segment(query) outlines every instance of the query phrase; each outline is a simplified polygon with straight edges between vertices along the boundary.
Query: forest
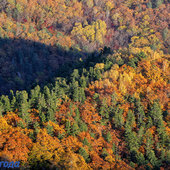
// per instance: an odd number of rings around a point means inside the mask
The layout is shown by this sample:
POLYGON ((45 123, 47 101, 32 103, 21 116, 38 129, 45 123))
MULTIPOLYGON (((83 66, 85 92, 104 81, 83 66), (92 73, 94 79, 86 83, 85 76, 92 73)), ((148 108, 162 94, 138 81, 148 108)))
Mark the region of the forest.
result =
POLYGON ((170 7, 169 0, 0 0, 0 161, 20 162, 20 169, 51 169, 86 170, 92 169, 115 170, 168 170, 170 162, 170 140, 169 87, 170 29, 170 7))

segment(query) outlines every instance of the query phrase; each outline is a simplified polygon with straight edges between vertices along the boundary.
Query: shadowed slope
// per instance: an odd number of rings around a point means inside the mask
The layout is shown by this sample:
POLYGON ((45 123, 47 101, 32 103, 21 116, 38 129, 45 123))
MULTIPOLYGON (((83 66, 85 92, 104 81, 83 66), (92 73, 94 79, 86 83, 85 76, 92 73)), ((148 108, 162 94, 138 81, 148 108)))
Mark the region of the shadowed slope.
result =
POLYGON ((78 60, 79 62, 79 66, 85 64, 79 61, 80 58, 84 59, 91 54, 84 53, 73 49, 66 50, 61 47, 57 46, 48 46, 44 44, 39 43, 28 40, 18 39, 0 39, 0 94, 8 94, 10 89, 14 90, 21 90, 25 89, 27 90, 33 87, 37 84, 42 84, 46 82, 51 81, 56 76, 65 76, 70 69, 69 67, 73 67, 77 66, 78 60))

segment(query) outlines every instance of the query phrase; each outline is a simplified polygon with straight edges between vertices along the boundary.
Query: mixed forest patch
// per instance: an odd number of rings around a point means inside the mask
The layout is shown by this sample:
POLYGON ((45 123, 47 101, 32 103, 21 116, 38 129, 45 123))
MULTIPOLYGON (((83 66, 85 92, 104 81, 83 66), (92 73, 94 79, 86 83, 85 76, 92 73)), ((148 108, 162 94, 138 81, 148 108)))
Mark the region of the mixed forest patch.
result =
POLYGON ((169 15, 169 3, 165 0, 146 1, 122 0, 102 0, 67 0, 63 1, 49 0, 1 0, 0 5, 0 125, 0 161, 21 161, 21 168, 36 169, 105 169, 167 169, 170 162, 169 141, 170 130, 169 101, 169 15))

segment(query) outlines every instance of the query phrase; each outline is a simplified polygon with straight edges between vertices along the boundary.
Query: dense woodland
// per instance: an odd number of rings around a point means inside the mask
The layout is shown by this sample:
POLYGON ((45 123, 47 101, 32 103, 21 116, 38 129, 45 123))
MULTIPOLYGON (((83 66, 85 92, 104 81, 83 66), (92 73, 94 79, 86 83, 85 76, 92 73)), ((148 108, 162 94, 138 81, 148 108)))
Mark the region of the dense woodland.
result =
POLYGON ((156 169, 167 170, 170 163, 170 132, 169 97, 169 57, 170 33, 169 29, 170 17, 170 9, 169 0, 0 0, 0 7, 0 126, 0 161, 20 161, 22 169, 78 169, 82 170, 91 169, 103 169, 132 170, 130 169, 147 170, 156 169))

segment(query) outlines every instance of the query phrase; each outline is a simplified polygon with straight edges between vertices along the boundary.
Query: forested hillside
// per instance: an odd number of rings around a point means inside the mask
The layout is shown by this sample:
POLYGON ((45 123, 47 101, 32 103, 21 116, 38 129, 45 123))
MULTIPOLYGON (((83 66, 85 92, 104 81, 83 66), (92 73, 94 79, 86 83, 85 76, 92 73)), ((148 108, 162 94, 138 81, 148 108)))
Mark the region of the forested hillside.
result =
POLYGON ((170 140, 169 89, 169 47, 170 43, 169 18, 169 0, 163 0, 34 0, 0 0, 0 7, 0 126, 0 161, 20 161, 20 167, 24 169, 78 169, 82 170, 91 169, 110 169, 125 170, 136 169, 140 170, 147 169, 154 169, 167 170, 170 163, 170 140))
POLYGON ((113 50, 117 50, 121 48, 128 48, 134 52, 139 52, 138 48, 142 48, 146 46, 150 47, 154 50, 162 50, 166 53, 169 53, 170 35, 168 27, 170 22, 169 9, 169 5, 168 0, 102 0, 1 0, 0 3, 0 94, 9 94, 9 89, 17 90, 21 90, 33 88, 38 84, 42 84, 57 76, 59 66, 65 63, 74 61, 78 58, 87 58, 88 55, 83 53, 97 52, 106 46, 111 48, 113 50), (71 54, 65 53, 71 50, 71 54))

